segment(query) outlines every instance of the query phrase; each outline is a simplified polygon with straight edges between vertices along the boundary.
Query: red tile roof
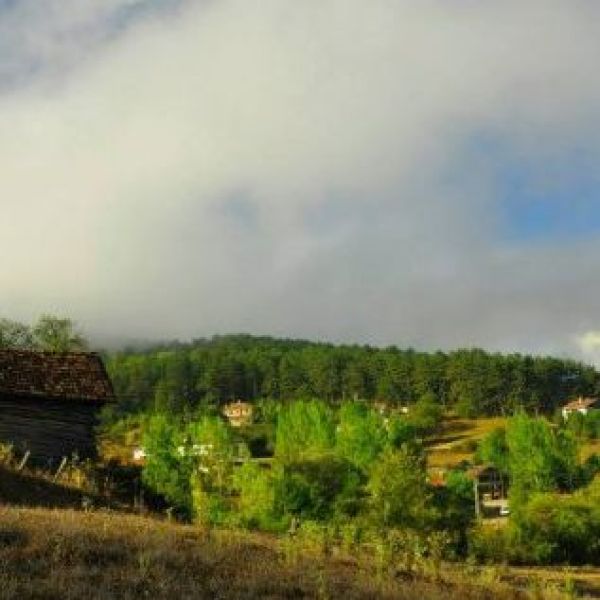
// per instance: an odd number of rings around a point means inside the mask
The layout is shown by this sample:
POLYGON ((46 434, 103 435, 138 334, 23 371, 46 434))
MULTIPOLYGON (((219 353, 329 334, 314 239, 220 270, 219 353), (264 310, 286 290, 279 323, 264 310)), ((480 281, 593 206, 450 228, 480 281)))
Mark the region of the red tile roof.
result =
POLYGON ((0 351, 0 395, 27 397, 37 397, 75 401, 104 402, 112 400, 114 396, 112 385, 99 355, 92 353, 60 353, 6 349, 0 351))
POLYGON ((239 400, 229 403, 223 407, 222 411, 225 416, 230 417, 250 416, 253 411, 253 407, 251 403, 249 403, 239 400))
POLYGON ((595 398, 587 398, 579 397, 579 398, 568 403, 562 408, 569 410, 575 410, 588 408, 594 405, 599 401, 595 398))

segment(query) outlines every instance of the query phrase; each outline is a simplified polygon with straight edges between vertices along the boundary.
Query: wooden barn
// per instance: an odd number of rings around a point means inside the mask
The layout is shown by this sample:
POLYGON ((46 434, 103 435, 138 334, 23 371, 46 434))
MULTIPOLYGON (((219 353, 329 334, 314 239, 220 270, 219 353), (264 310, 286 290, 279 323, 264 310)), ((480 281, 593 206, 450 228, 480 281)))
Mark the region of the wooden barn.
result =
POLYGON ((112 385, 99 355, 92 353, 59 353, 4 349, 0 353, 0 443, 10 443, 19 453, 30 452, 31 459, 39 463, 54 463, 65 457, 70 458, 75 454, 81 458, 94 458, 96 454, 95 430, 99 411, 103 405, 114 398, 112 385))

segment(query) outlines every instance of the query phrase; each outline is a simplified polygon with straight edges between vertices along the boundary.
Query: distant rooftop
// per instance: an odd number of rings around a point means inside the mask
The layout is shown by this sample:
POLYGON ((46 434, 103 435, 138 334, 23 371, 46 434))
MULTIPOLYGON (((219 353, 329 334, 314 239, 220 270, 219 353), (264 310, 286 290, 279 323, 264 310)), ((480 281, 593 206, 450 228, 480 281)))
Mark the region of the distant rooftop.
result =
POLYGON ((100 356, 94 353, 71 352, 61 353, 8 349, 2 349, 0 353, 0 395, 8 396, 29 397, 94 402, 105 402, 114 399, 113 388, 100 356))
POLYGON ((564 409, 569 410, 574 410, 590 408, 599 402, 597 398, 588 398, 580 397, 574 400, 573 400, 564 406, 564 409))

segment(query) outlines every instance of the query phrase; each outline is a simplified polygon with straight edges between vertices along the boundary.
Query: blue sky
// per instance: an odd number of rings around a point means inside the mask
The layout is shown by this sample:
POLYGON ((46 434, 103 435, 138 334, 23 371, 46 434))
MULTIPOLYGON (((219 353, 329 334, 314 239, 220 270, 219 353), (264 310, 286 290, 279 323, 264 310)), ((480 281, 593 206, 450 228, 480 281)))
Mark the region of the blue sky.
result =
MULTIPOLYGON (((558 240, 566 243, 575 240, 597 237, 600 233, 600 217, 599 200, 588 196, 597 194, 597 188, 593 189, 584 186, 577 199, 566 198, 566 194, 539 194, 531 195, 527 193, 520 195, 519 190, 505 201, 504 208, 506 214, 508 234, 519 240, 529 242, 558 240)), ((571 190, 568 195, 577 194, 580 190, 571 190)))
POLYGON ((505 159, 498 170, 497 180, 498 200, 504 219, 505 234, 511 240, 535 243, 553 242, 566 243, 600 236, 600 176, 597 159, 583 152, 573 152, 572 155, 562 156, 548 164, 540 163, 535 156, 518 162, 505 159))

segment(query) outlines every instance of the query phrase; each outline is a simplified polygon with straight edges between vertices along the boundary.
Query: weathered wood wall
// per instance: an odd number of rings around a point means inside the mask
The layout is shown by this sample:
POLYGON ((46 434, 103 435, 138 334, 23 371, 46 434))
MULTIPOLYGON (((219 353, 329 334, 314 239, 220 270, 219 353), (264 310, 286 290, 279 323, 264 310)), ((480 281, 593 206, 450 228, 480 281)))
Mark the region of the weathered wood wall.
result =
POLYGON ((81 458, 96 458, 95 428, 100 406, 97 404, 39 398, 19 398, 0 396, 0 442, 13 444, 18 451, 30 450, 32 460, 39 462, 58 461, 64 456, 71 457, 75 452, 81 458))

